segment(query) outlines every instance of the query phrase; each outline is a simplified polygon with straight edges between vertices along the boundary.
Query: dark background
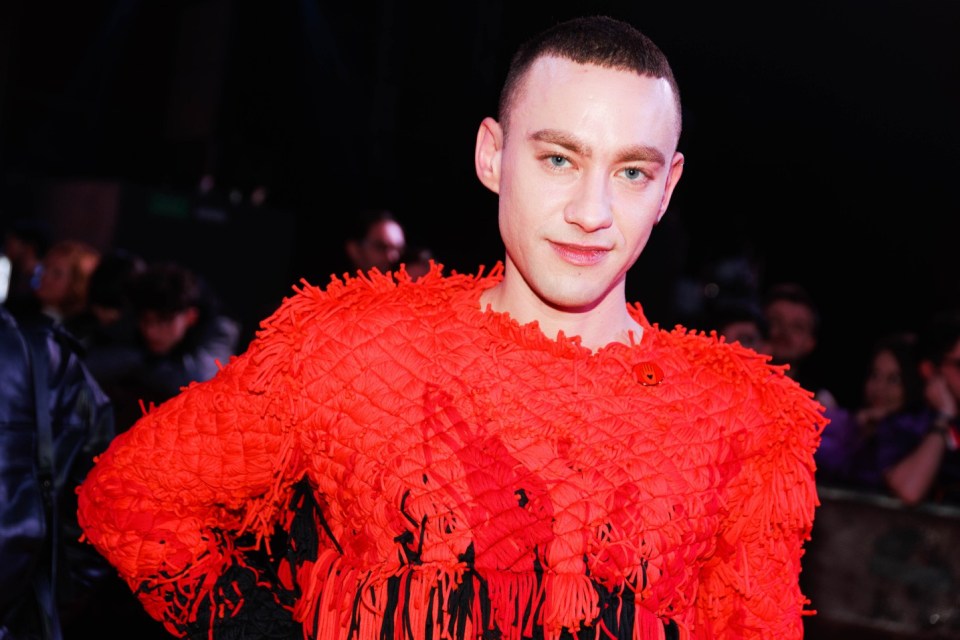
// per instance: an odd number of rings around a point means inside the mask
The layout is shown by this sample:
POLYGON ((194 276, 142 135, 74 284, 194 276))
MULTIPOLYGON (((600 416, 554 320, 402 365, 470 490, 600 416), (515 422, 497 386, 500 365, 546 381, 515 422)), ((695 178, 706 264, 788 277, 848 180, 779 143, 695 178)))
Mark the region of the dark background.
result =
POLYGON ((428 245, 448 268, 471 272, 502 257, 494 198, 473 175, 473 146, 478 123, 493 112, 509 54, 523 37, 564 17, 605 12, 631 21, 659 44, 674 65, 684 101, 686 169, 668 215, 630 276, 630 296, 643 302, 651 320, 666 324, 685 319, 681 291, 699 292, 723 257, 746 253, 758 270, 760 288, 781 280, 800 280, 823 307, 823 344, 852 395, 868 343, 887 330, 916 327, 935 309, 958 304, 958 182, 960 134, 960 4, 941 0, 764 3, 530 2, 438 3, 391 1, 346 3, 317 0, 42 2, 4 0, 0 5, 0 162, 3 214, 47 216, 66 234, 85 235, 102 248, 125 246, 152 257, 176 257, 205 272, 248 324, 254 325, 301 276, 322 285, 339 257, 344 221, 361 206, 387 206, 399 214, 413 242, 428 245), (217 190, 199 201, 195 190, 203 174, 215 176, 217 190), (268 187, 268 202, 257 209, 245 203, 256 185, 268 187))

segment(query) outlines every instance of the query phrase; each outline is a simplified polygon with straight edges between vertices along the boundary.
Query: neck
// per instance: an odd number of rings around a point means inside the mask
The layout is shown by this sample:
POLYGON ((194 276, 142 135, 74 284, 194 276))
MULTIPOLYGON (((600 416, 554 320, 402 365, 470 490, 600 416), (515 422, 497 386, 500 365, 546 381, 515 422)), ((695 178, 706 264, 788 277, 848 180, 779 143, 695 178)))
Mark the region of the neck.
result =
POLYGON ((584 309, 565 309, 549 304, 531 292, 526 295, 515 295, 505 277, 501 283, 483 293, 480 300, 481 308, 485 310, 488 306, 494 311, 508 314, 521 325, 536 322, 543 334, 555 340, 561 333, 568 338, 579 337, 582 346, 594 351, 612 343, 634 344, 639 342, 643 334, 643 329, 627 311, 623 282, 614 288, 599 302, 584 309))

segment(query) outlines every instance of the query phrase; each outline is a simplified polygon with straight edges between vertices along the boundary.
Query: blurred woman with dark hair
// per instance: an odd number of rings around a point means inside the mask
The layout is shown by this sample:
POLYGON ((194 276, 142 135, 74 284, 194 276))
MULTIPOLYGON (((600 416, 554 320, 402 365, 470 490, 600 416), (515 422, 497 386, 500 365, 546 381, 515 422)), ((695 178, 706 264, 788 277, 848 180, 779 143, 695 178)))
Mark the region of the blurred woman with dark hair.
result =
POLYGON ((818 481, 827 484, 883 492, 888 491, 884 473, 899 461, 908 451, 889 446, 887 434, 902 431, 905 423, 920 425, 927 424, 933 419, 924 402, 922 377, 920 372, 916 336, 908 332, 899 332, 884 336, 876 342, 870 353, 868 369, 864 379, 861 404, 856 408, 830 407, 824 414, 831 420, 823 432, 820 448, 815 454, 818 481))

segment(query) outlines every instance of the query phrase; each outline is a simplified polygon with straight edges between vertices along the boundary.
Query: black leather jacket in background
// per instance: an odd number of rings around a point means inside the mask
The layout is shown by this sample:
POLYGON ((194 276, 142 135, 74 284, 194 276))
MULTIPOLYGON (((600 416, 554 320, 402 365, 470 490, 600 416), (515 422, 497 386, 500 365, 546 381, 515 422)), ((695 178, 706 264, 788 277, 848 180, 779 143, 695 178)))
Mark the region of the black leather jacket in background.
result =
POLYGON ((0 638, 34 637, 31 627, 35 616, 31 585, 35 571, 46 571, 50 540, 57 540, 59 545, 57 596, 62 619, 68 623, 74 607, 110 569, 88 544, 79 542, 80 532, 76 519, 76 488, 92 465, 93 458, 104 450, 114 435, 113 412, 108 399, 83 365, 70 337, 53 326, 32 326, 20 328, 6 309, 0 306, 0 638), (57 531, 48 531, 36 461, 37 425, 32 375, 26 344, 19 334, 38 331, 49 355, 48 368, 49 407, 54 441, 54 469, 52 484, 59 524, 57 531))

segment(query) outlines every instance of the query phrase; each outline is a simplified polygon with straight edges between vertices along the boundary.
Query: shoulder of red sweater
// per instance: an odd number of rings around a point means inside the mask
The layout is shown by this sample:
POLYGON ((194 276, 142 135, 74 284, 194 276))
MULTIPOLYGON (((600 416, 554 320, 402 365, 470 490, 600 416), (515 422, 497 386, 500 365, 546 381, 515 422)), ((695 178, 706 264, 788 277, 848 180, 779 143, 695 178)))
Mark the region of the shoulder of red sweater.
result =
POLYGON ((781 371, 782 368, 769 365, 769 356, 758 353, 739 344, 727 342, 715 332, 707 332, 691 329, 678 325, 669 330, 663 329, 657 325, 653 325, 646 330, 651 333, 650 344, 654 349, 661 349, 675 353, 682 358, 703 364, 739 362, 745 366, 765 371, 781 371))
POLYGON ((825 422, 822 407, 815 400, 812 393, 798 385, 796 381, 786 376, 784 367, 771 364, 769 356, 760 354, 737 343, 729 343, 715 333, 691 330, 678 326, 668 332, 653 326, 648 346, 652 357, 670 374, 670 370, 684 373, 683 379, 692 382, 695 387, 711 388, 715 394, 722 387, 722 395, 736 411, 737 417, 735 424, 755 433, 756 441, 780 440, 784 434, 805 434, 791 440, 797 447, 810 448, 816 441, 816 434, 825 422))
POLYGON ((501 278, 502 271, 499 265, 486 274, 482 268, 476 274, 444 273, 442 264, 435 264, 430 272, 415 281, 401 268, 398 272, 382 273, 376 270, 351 276, 345 273, 341 279, 333 275, 327 286, 321 287, 303 280, 281 304, 273 314, 261 322, 258 338, 275 331, 306 330, 311 326, 334 324, 366 323, 375 325, 398 320, 428 309, 449 307, 456 299, 478 289, 491 286, 501 278))
POLYGON ((670 330, 665 330, 654 325, 647 328, 649 339, 645 344, 651 359, 673 370, 715 374, 718 379, 726 379, 741 389, 761 387, 776 395, 783 395, 785 400, 807 403, 811 394, 786 375, 784 366, 771 364, 769 356, 744 347, 737 342, 729 343, 715 333, 688 329, 679 325, 670 330))

